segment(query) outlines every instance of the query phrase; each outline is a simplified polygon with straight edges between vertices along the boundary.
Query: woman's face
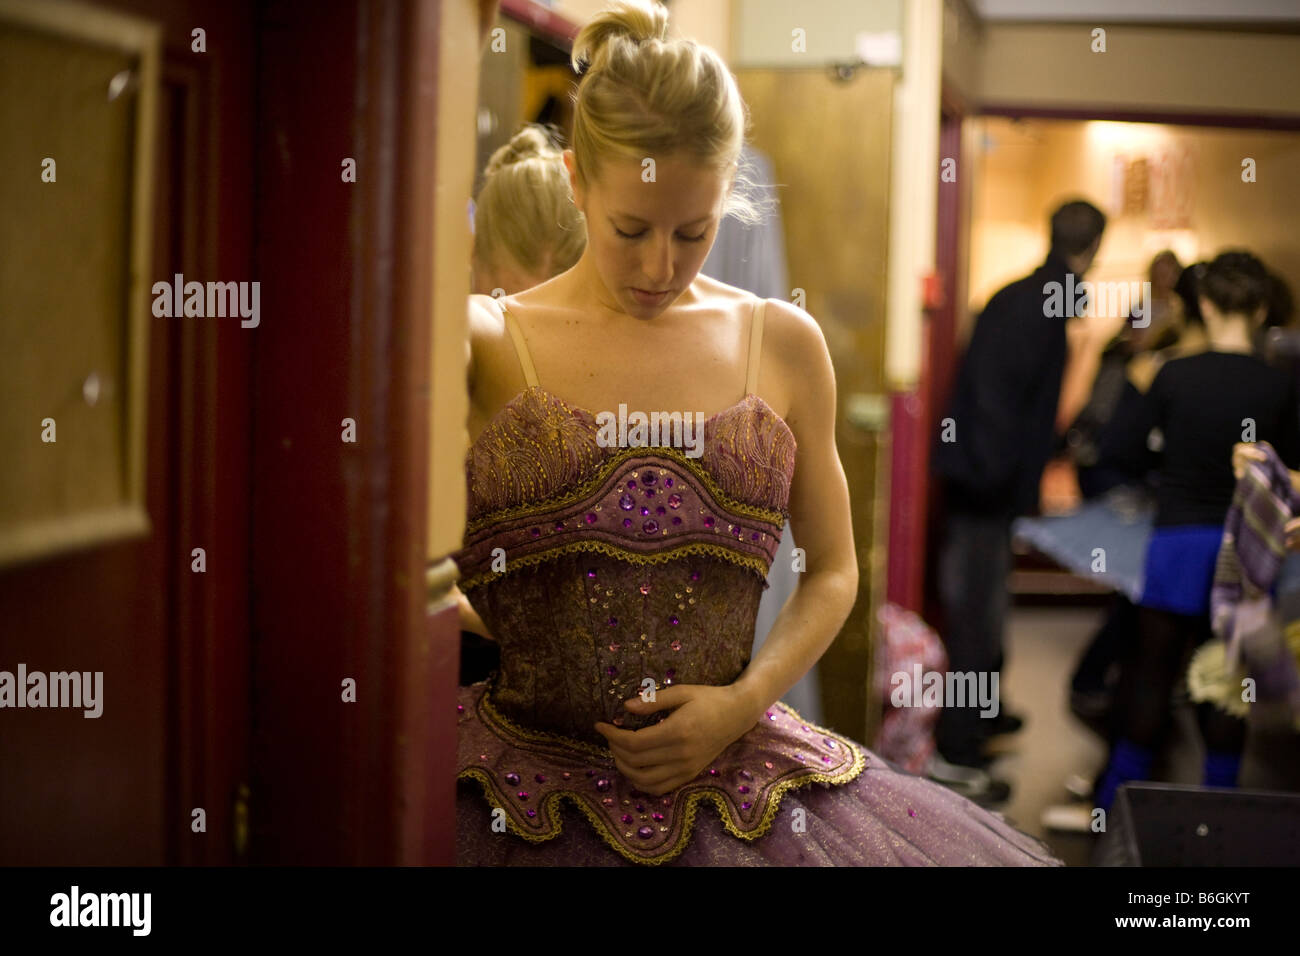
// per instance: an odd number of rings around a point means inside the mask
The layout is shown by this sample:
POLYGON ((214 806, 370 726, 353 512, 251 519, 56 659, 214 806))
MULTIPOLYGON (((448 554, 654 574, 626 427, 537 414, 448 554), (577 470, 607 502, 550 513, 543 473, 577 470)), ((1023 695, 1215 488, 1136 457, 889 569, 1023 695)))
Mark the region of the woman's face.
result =
POLYGON ((639 318, 651 318, 665 311, 689 286, 701 268, 714 241, 730 184, 727 177, 675 156, 659 158, 654 165, 652 182, 650 168, 630 159, 608 160, 601 164, 597 181, 584 190, 578 181, 572 149, 564 153, 577 208, 586 216, 587 246, 583 256, 589 257, 605 289, 601 296, 607 306, 639 318))

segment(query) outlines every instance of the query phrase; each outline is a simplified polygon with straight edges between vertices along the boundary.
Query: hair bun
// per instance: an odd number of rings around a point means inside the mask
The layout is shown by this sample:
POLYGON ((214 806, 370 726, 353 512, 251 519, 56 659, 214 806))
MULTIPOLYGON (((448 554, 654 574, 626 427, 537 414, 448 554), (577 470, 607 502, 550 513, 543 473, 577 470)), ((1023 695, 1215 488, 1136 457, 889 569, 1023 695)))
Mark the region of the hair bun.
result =
POLYGON ((485 173, 490 176, 504 167, 539 158, 552 159, 560 154, 542 126, 535 124, 527 124, 514 134, 511 139, 492 154, 486 168, 485 173))
POLYGON ((574 42, 570 61, 575 71, 583 74, 602 65, 608 56, 610 47, 619 39, 624 39, 636 47, 650 40, 667 41, 669 13, 666 7, 655 0, 614 0, 605 9, 594 15, 580 31, 574 42))

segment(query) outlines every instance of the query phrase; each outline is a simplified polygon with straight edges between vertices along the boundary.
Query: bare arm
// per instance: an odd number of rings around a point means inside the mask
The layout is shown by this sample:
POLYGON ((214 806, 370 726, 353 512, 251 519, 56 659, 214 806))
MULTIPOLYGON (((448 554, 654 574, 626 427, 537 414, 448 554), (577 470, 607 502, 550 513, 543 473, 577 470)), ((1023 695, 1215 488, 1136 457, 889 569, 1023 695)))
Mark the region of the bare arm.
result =
POLYGON ((481 617, 458 587, 453 587, 458 601, 460 629, 478 634, 490 640, 495 640, 481 617))
POLYGON ((859 575, 851 523, 849 490, 835 442, 836 386, 831 358, 820 329, 810 316, 791 305, 771 300, 768 308, 785 311, 782 324, 792 332, 781 345, 797 373, 798 387, 787 420, 797 440, 797 463, 790 496, 790 520, 796 544, 806 553, 807 564, 795 591, 778 616, 763 646, 733 686, 741 696, 746 715, 756 721, 816 663, 833 641, 856 601, 859 575))

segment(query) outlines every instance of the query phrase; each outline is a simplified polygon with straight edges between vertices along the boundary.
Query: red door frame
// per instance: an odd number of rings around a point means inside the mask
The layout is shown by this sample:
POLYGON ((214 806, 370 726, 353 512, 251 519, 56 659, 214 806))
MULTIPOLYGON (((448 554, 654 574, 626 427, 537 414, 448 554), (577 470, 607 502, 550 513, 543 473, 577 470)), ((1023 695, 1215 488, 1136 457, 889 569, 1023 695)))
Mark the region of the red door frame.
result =
POLYGON ((437 136, 469 134, 440 128, 437 119, 439 3, 434 0, 340 0, 323 8, 312 0, 282 0, 259 10, 258 276, 263 282, 263 321, 256 341, 252 451, 252 594, 254 719, 251 811, 254 862, 351 865, 454 862, 454 781, 444 773, 455 757, 456 634, 426 627, 425 574, 433 269, 433 199, 437 176, 437 136), (356 159, 356 183, 341 179, 344 158, 356 159), (343 419, 355 421, 356 442, 343 441, 343 419), (356 681, 356 702, 342 701, 346 679, 356 681))
MULTIPOLYGON (((946 404, 953 366, 958 266, 961 209, 959 183, 938 180, 935 268, 941 299, 930 302, 923 315, 922 360, 919 380, 914 390, 891 395, 891 467, 889 536, 886 600, 921 614, 924 610, 928 522, 932 492, 929 477, 930 443, 936 433, 940 411, 946 404)), ((961 98, 945 82, 941 89, 940 160, 956 159, 957 179, 964 175, 965 165, 961 150, 961 125, 967 110, 961 98)))

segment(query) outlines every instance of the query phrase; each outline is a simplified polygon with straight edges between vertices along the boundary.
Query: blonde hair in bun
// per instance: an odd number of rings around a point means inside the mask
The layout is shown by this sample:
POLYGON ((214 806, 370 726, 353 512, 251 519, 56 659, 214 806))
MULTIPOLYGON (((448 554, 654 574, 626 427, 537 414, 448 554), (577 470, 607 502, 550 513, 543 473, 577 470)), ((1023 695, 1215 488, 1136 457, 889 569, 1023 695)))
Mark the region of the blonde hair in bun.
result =
POLYGON ((527 272, 558 274, 574 266, 586 246, 586 233, 582 218, 573 203, 561 152, 554 146, 543 127, 528 123, 492 154, 485 171, 485 180, 476 200, 473 256, 488 268, 499 265, 502 250, 527 272))
MULTIPOLYGON (((750 170, 740 160, 750 116, 731 73, 715 50, 688 39, 667 39, 668 10, 655 0, 616 0, 582 27, 575 40, 571 58, 575 71, 584 72, 575 97, 573 143, 578 178, 585 186, 599 179, 600 164, 608 159, 683 156, 724 175, 733 171, 738 184, 751 185, 750 170)), ((762 219, 762 205, 745 188, 732 189, 723 211, 750 225, 762 219)))

